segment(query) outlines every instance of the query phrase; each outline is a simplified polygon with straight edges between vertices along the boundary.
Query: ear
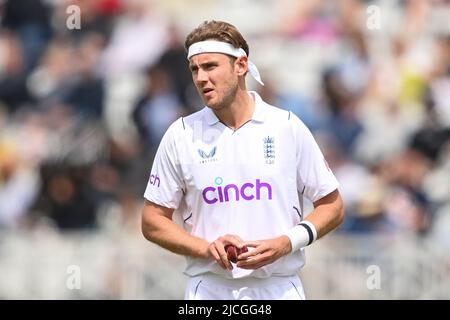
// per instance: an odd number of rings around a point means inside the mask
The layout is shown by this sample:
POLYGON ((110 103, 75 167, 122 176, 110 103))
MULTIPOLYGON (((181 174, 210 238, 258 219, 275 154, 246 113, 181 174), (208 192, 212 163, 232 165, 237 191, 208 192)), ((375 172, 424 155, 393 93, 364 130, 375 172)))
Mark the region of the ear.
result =
POLYGON ((237 58, 235 62, 235 66, 238 76, 243 76, 247 73, 248 69, 248 59, 246 56, 242 56, 238 58, 237 58))

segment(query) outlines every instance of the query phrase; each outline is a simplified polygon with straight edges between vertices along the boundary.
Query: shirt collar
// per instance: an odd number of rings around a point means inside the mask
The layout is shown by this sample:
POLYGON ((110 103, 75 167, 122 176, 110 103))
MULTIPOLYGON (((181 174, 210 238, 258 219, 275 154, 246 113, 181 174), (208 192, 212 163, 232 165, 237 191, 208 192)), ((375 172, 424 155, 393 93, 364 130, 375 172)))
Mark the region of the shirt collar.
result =
MULTIPOLYGON (((255 107, 254 112, 252 116, 252 120, 259 122, 264 122, 265 118, 265 113, 266 105, 265 103, 257 92, 253 91, 248 91, 249 95, 254 99, 255 103, 255 107)), ((212 109, 206 106, 205 105, 204 111, 205 115, 205 119, 208 125, 212 126, 213 125, 220 121, 212 110, 212 109)))

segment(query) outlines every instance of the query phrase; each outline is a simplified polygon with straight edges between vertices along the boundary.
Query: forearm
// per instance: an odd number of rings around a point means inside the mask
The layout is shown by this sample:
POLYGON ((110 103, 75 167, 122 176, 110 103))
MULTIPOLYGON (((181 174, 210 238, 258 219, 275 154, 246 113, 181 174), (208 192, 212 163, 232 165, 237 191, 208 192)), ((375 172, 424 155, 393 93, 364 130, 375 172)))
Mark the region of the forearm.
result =
POLYGON ((202 258, 209 258, 208 248, 209 244, 206 240, 191 235, 178 225, 168 218, 164 216, 154 215, 143 220, 142 225, 142 233, 146 239, 174 253, 187 256, 202 258))
POLYGON ((313 224, 316 229, 317 233, 317 238, 320 238, 333 230, 339 226, 343 222, 344 214, 343 203, 338 192, 336 191, 327 196, 328 199, 323 201, 319 200, 316 204, 315 208, 305 219, 313 224))

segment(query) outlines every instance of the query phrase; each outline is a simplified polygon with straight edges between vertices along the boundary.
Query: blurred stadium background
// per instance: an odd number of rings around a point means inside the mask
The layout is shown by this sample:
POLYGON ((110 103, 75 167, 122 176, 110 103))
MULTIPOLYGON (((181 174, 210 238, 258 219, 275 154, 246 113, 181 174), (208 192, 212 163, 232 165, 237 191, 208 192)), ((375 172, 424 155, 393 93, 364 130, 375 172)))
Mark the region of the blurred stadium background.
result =
POLYGON ((309 299, 450 299, 450 1, 402 0, 363 1, 359 0, 277 0, 175 0, 155 1, 133 0, 0 0, 0 299, 182 299, 186 279, 183 274, 184 258, 165 251, 145 241, 140 232, 140 210, 153 155, 164 130, 178 117, 199 109, 202 105, 191 82, 183 47, 185 35, 204 20, 226 20, 236 25, 250 44, 250 56, 259 67, 266 87, 259 87, 249 78, 250 88, 256 90, 269 102, 295 112, 312 130, 341 184, 341 192, 346 204, 346 220, 338 230, 307 249, 307 266, 300 272, 309 299), (79 6, 81 14, 81 29, 70 30, 67 26, 69 5, 79 6), (81 272, 81 288, 73 290, 67 285, 73 265, 81 272), (379 13, 380 28, 367 23, 379 13), (380 283, 372 282, 378 274, 380 283))

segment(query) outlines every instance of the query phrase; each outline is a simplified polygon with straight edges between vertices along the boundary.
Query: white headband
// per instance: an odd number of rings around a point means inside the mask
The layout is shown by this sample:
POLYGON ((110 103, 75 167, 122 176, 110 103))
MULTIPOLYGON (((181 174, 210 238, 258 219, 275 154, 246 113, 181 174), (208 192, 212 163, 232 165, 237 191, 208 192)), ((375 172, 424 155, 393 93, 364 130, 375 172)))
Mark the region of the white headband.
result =
MULTIPOLYGON (((198 42, 193 44, 189 47, 188 52, 187 59, 189 60, 192 56, 203 53, 222 53, 233 56, 237 58, 243 56, 247 56, 246 52, 241 48, 236 48, 232 45, 224 42, 210 40, 206 41, 198 42)), ((260 74, 255 64, 248 59, 248 71, 253 77, 258 82, 262 85, 264 85, 261 79, 260 74)))

